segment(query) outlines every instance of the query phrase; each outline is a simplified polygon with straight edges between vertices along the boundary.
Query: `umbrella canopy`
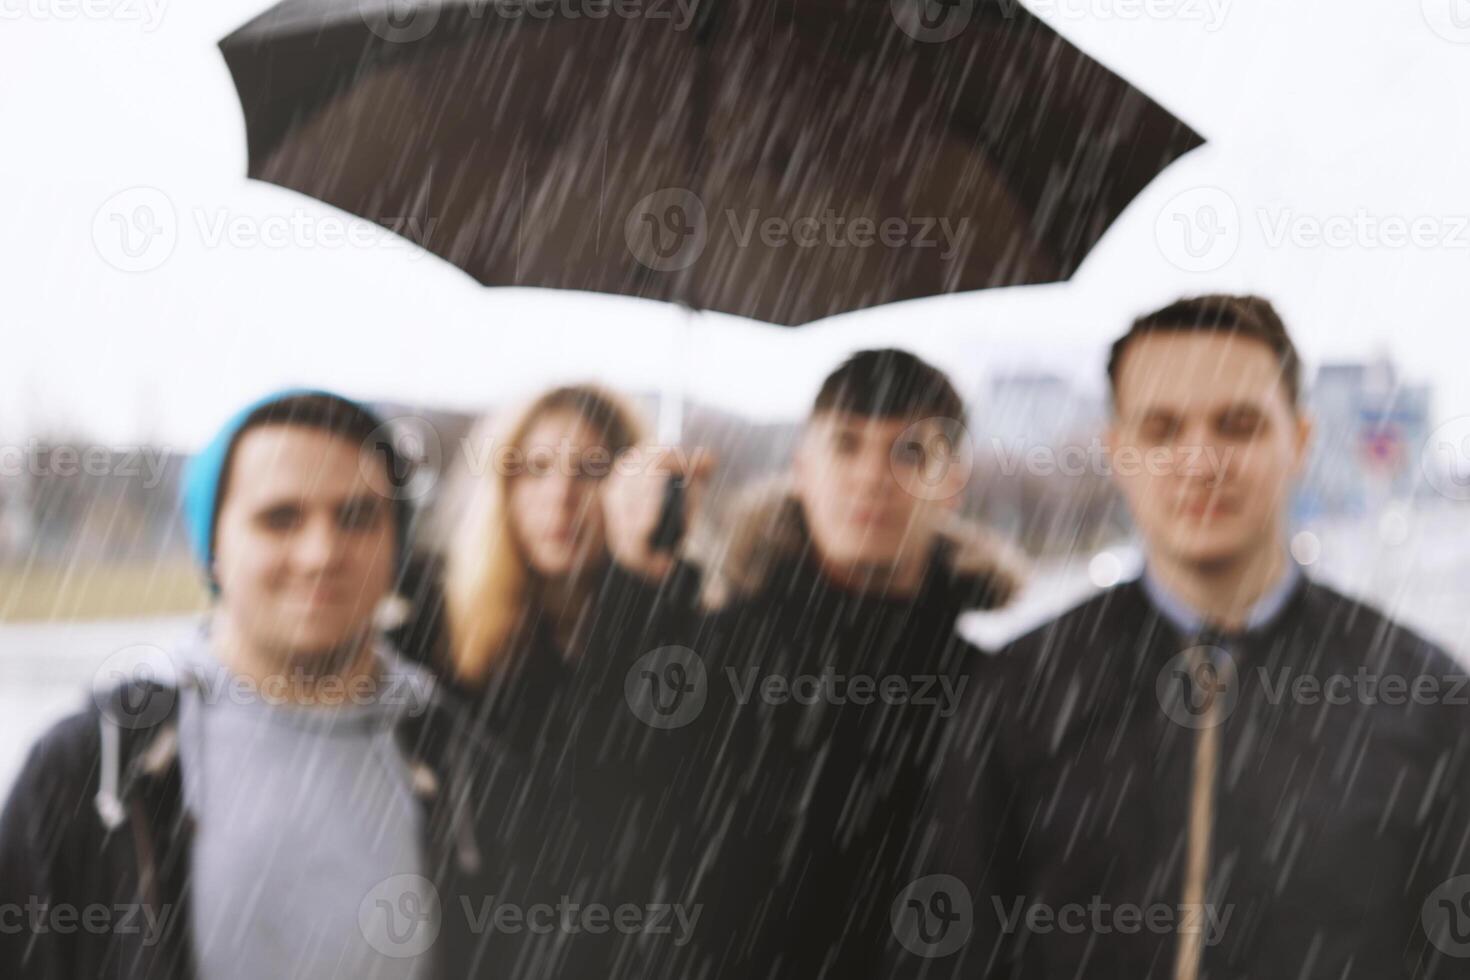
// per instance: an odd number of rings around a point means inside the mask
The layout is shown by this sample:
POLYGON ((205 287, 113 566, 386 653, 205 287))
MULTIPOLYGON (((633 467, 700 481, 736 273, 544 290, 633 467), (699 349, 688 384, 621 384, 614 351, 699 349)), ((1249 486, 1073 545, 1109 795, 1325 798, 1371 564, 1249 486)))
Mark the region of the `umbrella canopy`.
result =
POLYGON ((402 0, 286 0, 220 42, 246 113, 250 176, 296 190, 403 233, 486 284, 567 288, 648 297, 790 326, 899 299, 1069 278, 1123 208, 1164 166, 1203 141, 1190 128, 1009 0, 451 0, 400 9, 402 0))

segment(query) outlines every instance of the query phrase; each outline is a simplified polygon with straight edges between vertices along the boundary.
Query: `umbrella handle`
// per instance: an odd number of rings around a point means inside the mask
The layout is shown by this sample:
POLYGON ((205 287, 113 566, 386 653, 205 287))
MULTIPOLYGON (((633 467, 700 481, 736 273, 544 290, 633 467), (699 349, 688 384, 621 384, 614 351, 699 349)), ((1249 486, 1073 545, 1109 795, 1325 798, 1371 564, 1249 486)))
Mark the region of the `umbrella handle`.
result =
POLYGON ((682 479, 671 475, 665 484, 662 503, 658 519, 649 537, 649 549, 656 553, 673 552, 683 539, 685 531, 687 490, 682 479))

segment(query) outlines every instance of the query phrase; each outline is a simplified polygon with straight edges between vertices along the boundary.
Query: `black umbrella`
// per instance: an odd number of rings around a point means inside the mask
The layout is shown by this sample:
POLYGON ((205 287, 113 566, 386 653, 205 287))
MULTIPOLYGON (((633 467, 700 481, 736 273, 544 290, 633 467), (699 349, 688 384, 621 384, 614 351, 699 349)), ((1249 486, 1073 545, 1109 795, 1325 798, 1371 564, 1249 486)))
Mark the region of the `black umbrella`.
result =
POLYGON ((403 0, 285 0, 220 43, 245 108, 250 176, 305 193, 407 235, 484 283, 589 290, 658 299, 788 325, 888 302, 942 293, 1068 279, 1123 208, 1164 166, 1203 141, 1191 129, 1009 0, 432 0, 404 9, 403 0))
MULTIPOLYGON (((633 295, 790 325, 889 302, 949 292, 1068 279, 1122 209, 1162 168, 1203 140, 1135 88, 1084 55, 1010 0, 429 0, 404 8, 402 0, 286 0, 220 42, 245 110, 250 176, 305 193, 406 235, 486 284, 554 287, 633 295)), ((671 480, 655 546, 672 548, 683 528, 681 487, 671 480)), ((660 442, 678 441, 683 382, 675 379, 662 403, 660 442)))

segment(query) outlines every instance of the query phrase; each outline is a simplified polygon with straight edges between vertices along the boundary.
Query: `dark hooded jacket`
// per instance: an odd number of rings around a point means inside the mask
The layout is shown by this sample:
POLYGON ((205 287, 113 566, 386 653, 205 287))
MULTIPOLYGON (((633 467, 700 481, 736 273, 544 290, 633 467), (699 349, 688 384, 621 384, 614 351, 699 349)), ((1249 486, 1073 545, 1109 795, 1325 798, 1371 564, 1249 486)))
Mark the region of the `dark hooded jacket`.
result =
MULTIPOLYGON (((0 930, 0 977, 54 980, 93 978, 187 980, 196 974, 190 931, 190 876, 193 823, 183 801, 178 718, 179 688, 138 680, 99 697, 89 710, 57 724, 33 749, 0 820, 0 908, 27 910, 25 924, 7 921, 0 930), (88 911, 106 920, 104 928, 77 928, 78 919, 88 911)), ((537 841, 553 835, 554 807, 538 800, 520 768, 494 746, 474 740, 461 712, 438 696, 421 711, 405 712, 396 729, 424 815, 424 857, 442 905, 442 926, 431 952, 435 977, 545 977, 554 951, 536 949, 534 939, 477 929, 460 904, 463 898, 478 908, 488 895, 514 901, 521 884, 544 872, 548 853, 537 841)))
POLYGON ((956 633, 957 618, 967 610, 995 608, 1007 601, 1019 583, 1022 565, 1016 554, 977 525, 958 521, 940 536, 917 595, 888 595, 879 586, 859 591, 837 586, 818 568, 798 502, 779 485, 749 506, 711 564, 722 572, 712 585, 719 610, 710 621, 701 646, 727 714, 736 719, 729 757, 742 782, 735 809, 739 838, 727 848, 717 917, 728 924, 722 976, 860 979, 877 975, 891 902, 902 880, 901 857, 930 785, 936 750, 978 653, 956 633))
POLYGON ((1302 577, 1275 618, 1241 635, 1209 641, 1228 651, 1234 674, 1212 674, 1221 701, 1212 839, 1203 909, 1181 909, 1196 742, 1203 730, 1174 694, 1184 652, 1206 640, 1178 634, 1137 581, 1117 586, 1085 602, 986 661, 947 751, 936 822, 914 836, 930 853, 918 866, 950 878, 943 907, 963 941, 956 950, 943 945, 933 921, 935 946, 897 953, 903 976, 981 978, 1173 978, 1180 928, 1204 929, 1200 976, 1216 980, 1277 977, 1446 977, 1467 975, 1464 961, 1442 953, 1448 941, 1470 955, 1469 879, 1450 881, 1470 870, 1470 694, 1463 671, 1436 647, 1363 604, 1302 577))

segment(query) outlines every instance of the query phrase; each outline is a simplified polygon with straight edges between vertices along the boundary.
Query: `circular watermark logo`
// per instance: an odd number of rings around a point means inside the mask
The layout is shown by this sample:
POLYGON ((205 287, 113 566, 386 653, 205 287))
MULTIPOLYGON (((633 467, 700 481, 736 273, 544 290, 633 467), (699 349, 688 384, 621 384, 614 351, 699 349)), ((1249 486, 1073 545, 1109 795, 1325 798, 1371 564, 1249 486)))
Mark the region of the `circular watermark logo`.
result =
POLYGON ((905 34, 918 41, 928 43, 937 43, 952 40, 965 30, 973 16, 975 0, 890 0, 890 9, 896 23, 905 34))
POLYGON ((124 729, 144 729, 159 724, 170 714, 177 699, 176 674, 169 656, 161 648, 148 644, 136 644, 115 651, 104 660, 93 675, 92 692, 94 702, 105 717, 114 724, 124 729))
POLYGON ((434 0, 358 0, 358 10, 362 20, 373 34, 391 43, 410 43, 423 39, 435 28, 440 16, 440 4, 434 0))
POLYGON ((660 729, 677 729, 694 721, 703 709, 708 695, 707 673, 703 661, 695 651, 681 646, 666 646, 654 650, 639 658, 626 673, 624 689, 626 701, 636 717, 652 727, 660 729))
POLYGON ((1470 417, 1461 416, 1442 424, 1433 431, 1425 442, 1421 455, 1421 468, 1428 484, 1437 492, 1447 498, 1461 501, 1470 500, 1470 417))
POLYGON ((1156 219, 1155 232, 1157 244, 1164 257, 1176 267, 1189 272, 1208 272, 1220 269, 1232 259, 1240 245, 1241 225, 1237 206, 1231 196, 1217 187, 1199 187, 1182 192, 1165 204, 1156 219))
POLYGON ((891 905, 890 920, 895 937, 910 952, 926 958, 936 958, 951 955, 967 942, 973 930, 973 902, 968 890, 960 880, 952 875, 934 874, 917 879, 903 889, 891 905))
POLYGON ((905 428, 894 441, 890 453, 890 468, 895 478, 907 493, 920 499, 932 501, 952 498, 967 486, 974 470, 975 456, 973 442, 967 428, 960 420, 931 416, 905 428))
POLYGON ((93 218, 92 235, 95 248, 104 261, 118 270, 131 273, 151 271, 165 263, 175 250, 179 234, 177 213, 171 200, 165 193, 155 187, 139 186, 121 191, 106 200, 98 209, 93 218))
POLYGON ((1458 44, 1470 44, 1470 4, 1463 0, 1421 0, 1421 8, 1423 16, 1430 29, 1442 39, 1458 44))
POLYGON ((1443 882, 1427 897, 1421 908, 1421 921, 1426 934, 1436 948, 1453 957, 1470 957, 1470 875, 1460 875, 1443 882))
POLYGON ((443 463, 442 443, 434 425, 426 419, 416 416, 400 416, 386 421, 372 432, 364 441, 360 458, 363 475, 374 489, 384 496, 396 500, 417 500, 428 494, 438 482, 443 463))
POLYGON ((699 259, 708 241, 708 221, 704 204, 698 196, 685 188, 664 188, 642 198, 629 213, 624 225, 625 238, 630 252, 639 263, 659 273, 686 269, 699 259))
POLYGON ((1171 658, 1159 672, 1156 681, 1156 693, 1160 705, 1171 721, 1185 728, 1198 729, 1213 727, 1225 721, 1235 709, 1239 694, 1233 659, 1227 650, 1212 646, 1196 646, 1185 650, 1171 658))
POLYGON ((390 958, 410 958, 420 956, 430 949, 438 937, 441 925, 440 897, 433 883, 420 875, 402 874, 387 878, 375 885, 360 902, 358 913, 358 922, 361 933, 370 946, 379 953, 390 958))

